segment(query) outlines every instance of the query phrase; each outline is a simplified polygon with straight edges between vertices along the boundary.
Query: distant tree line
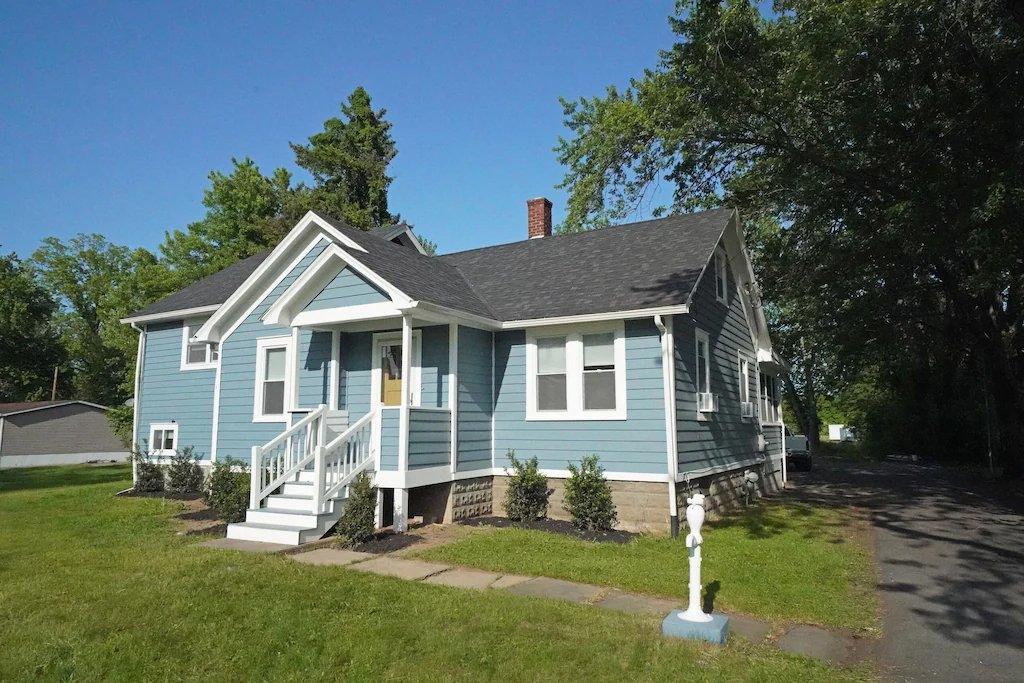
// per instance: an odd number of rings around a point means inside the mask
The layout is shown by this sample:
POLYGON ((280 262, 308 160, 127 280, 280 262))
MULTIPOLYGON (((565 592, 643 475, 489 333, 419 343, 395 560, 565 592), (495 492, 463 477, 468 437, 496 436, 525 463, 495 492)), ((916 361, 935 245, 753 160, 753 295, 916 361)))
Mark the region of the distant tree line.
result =
POLYGON ((627 218, 656 200, 658 186, 671 188, 671 198, 655 214, 726 204, 740 208, 763 290, 756 298, 771 321, 776 348, 793 367, 786 379, 786 397, 798 427, 816 442, 822 404, 859 428, 868 448, 984 462, 991 433, 996 460, 1007 476, 1020 476, 1024 459, 1024 105, 1024 9, 1010 1, 953 3, 918 0, 778 0, 766 14, 747 0, 694 0, 680 3, 671 24, 678 39, 652 68, 623 91, 610 87, 603 96, 563 102, 569 135, 557 148, 571 200, 562 230, 579 230, 627 218))
MULTIPOLYGON (((0 402, 49 399, 56 367, 58 397, 83 399, 114 407, 112 417, 121 437, 130 438, 132 411, 123 405, 133 394, 138 333, 118 320, 162 297, 249 256, 273 247, 307 210, 318 210, 365 230, 400 222, 400 216, 390 211, 387 192, 393 179, 387 169, 397 150, 384 109, 374 109, 369 94, 359 86, 341 106, 341 117, 330 118, 305 144, 291 143, 297 166, 310 174, 313 184, 294 183, 291 172, 282 167, 265 176, 252 158, 233 159, 230 172, 211 171, 202 202, 206 210, 204 217, 182 229, 168 230, 157 254, 110 243, 100 234, 80 234, 66 241, 48 236, 27 261, 10 254, 0 257, 0 402)), ((430 251, 436 246, 421 238, 430 251)))

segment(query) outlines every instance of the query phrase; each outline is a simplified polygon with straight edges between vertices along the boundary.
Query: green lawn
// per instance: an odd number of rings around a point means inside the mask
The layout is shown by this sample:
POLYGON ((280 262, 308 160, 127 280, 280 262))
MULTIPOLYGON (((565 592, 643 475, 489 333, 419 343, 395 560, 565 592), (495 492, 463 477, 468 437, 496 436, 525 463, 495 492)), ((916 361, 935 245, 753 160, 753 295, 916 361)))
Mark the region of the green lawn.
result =
MULTIPOLYGON (((706 592, 713 594, 715 609, 746 613, 774 621, 796 621, 857 629, 870 633, 877 633, 878 621, 871 556, 866 546, 854 538, 846 524, 846 511, 792 502, 765 502, 706 526, 702 576, 706 592)), ((474 534, 455 543, 429 549, 417 554, 426 559, 521 574, 549 576, 665 596, 687 596, 688 569, 687 552, 682 539, 644 535, 625 545, 581 541, 552 533, 507 527, 474 534)))
POLYGON ((658 621, 569 604, 519 597, 498 591, 475 593, 366 575, 338 568, 302 565, 282 556, 260 556, 199 548, 195 539, 175 535, 172 517, 182 509, 178 503, 154 499, 113 498, 112 494, 127 484, 128 468, 73 467, 0 472, 0 680, 372 680, 539 681, 588 680, 831 681, 869 679, 867 671, 844 671, 741 641, 722 648, 664 639, 658 635, 658 621))

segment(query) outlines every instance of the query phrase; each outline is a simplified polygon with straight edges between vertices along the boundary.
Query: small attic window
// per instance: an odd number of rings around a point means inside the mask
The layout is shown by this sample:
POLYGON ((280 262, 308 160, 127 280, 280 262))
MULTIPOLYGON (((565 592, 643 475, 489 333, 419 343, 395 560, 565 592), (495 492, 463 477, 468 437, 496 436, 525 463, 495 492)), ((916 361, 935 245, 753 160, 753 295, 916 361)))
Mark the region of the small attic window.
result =
POLYGON ((716 298, 720 303, 727 303, 728 298, 727 293, 727 288, 728 284, 727 277, 727 272, 728 264, 727 257, 723 249, 719 248, 715 250, 714 263, 716 298))

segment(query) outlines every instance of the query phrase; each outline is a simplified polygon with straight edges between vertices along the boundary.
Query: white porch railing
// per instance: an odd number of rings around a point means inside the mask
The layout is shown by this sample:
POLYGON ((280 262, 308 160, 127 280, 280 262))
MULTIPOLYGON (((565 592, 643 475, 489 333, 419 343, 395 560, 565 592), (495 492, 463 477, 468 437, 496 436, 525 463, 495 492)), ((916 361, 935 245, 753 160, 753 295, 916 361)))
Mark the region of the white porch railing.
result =
POLYGON ((251 457, 250 509, 258 509, 264 499, 306 466, 313 460, 316 450, 326 439, 326 422, 324 418, 327 411, 326 405, 321 405, 276 438, 262 446, 253 446, 251 457))
POLYGON ((342 434, 324 446, 320 446, 315 449, 314 465, 315 481, 313 506, 315 515, 324 512, 327 502, 353 481, 357 475, 375 462, 375 442, 373 438, 373 430, 375 423, 375 412, 371 411, 355 422, 342 434))

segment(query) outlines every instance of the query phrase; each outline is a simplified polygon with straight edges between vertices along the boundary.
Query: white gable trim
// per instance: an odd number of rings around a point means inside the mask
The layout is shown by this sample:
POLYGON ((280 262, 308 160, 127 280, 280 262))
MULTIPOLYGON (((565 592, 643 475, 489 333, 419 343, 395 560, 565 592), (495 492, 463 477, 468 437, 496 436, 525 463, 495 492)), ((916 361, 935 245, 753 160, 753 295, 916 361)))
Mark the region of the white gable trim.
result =
POLYGON ((329 249, 355 271, 391 296, 394 302, 400 306, 411 303, 410 298, 358 260, 356 253, 366 253, 365 249, 336 229, 314 212, 308 212, 287 235, 271 254, 217 310, 194 336, 195 341, 214 341, 223 342, 252 312, 319 242, 326 240, 332 242, 329 249), (290 261, 291 265, 282 270, 281 264, 298 252, 297 256, 290 261))
MULTIPOLYGON (((286 326, 294 324, 310 324, 296 322, 300 317, 307 318, 309 314, 318 312, 297 310, 299 306, 304 306, 335 278, 347 268, 385 293, 392 300, 385 305, 396 315, 398 311, 397 306, 406 306, 411 302, 405 294, 368 268, 364 267, 343 249, 335 245, 330 245, 296 280, 267 311, 263 318, 266 324, 286 326)), ((364 308, 368 306, 383 306, 382 302, 377 304, 351 306, 338 309, 325 309, 333 311, 348 308, 364 308)), ((350 316, 345 316, 345 320, 359 320, 350 316)))
POLYGON ((107 411, 110 409, 106 406, 82 400, 66 400, 58 403, 13 411, 0 414, 4 417, 43 410, 46 410, 61 407, 73 404, 79 404, 107 411))
POLYGON ((125 324, 138 323, 147 323, 171 320, 177 320, 198 315, 215 312, 222 305, 218 304, 204 306, 139 316, 122 318, 118 321, 125 324))

